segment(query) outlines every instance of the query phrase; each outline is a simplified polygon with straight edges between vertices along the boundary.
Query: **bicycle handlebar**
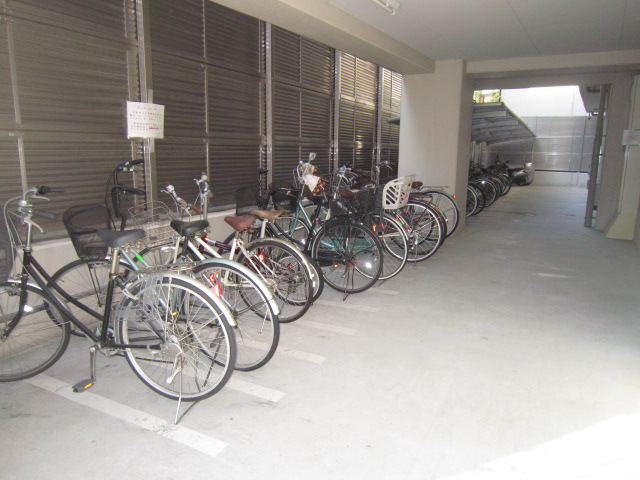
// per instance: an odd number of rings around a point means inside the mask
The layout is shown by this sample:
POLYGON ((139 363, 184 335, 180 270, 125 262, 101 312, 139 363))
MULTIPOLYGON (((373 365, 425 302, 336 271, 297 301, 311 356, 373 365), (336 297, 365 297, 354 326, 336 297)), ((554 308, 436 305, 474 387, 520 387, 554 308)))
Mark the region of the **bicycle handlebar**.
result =
POLYGON ((35 215, 53 220, 57 219, 57 215, 51 212, 44 211, 38 210, 31 210, 31 213, 35 215))

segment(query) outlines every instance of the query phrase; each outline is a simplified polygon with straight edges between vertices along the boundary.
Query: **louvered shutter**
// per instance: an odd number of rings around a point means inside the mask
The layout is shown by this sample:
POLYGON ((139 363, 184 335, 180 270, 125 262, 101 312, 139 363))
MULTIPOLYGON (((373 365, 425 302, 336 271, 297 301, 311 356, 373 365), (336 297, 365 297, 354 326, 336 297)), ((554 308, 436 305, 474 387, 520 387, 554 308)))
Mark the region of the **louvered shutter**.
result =
MULTIPOLYGON (((47 205, 47 209, 59 213, 73 205, 103 202, 104 186, 108 175, 115 165, 131 159, 131 142, 126 138, 125 117, 126 100, 137 96, 137 85, 130 93, 130 78, 137 78, 137 62, 128 62, 128 55, 136 49, 135 18, 130 14, 135 6, 135 1, 94 0, 90 2, 66 0, 7 1, 0 24, 2 31, 0 39, 2 98, 0 105, 0 168, 3 172, 0 191, 0 202, 22 190, 22 182, 27 186, 42 184, 65 187, 67 192, 47 205), (26 179, 20 172, 19 146, 23 146, 26 179), (10 59, 10 41, 15 55, 10 59), (15 67, 14 76, 10 74, 12 61, 15 67), (14 104, 14 92, 19 100, 14 104)), ((42 221, 49 231, 61 229, 61 225, 52 226, 49 221, 42 221)))
POLYGON ((290 184, 293 178, 291 173, 301 158, 307 158, 310 152, 315 152, 317 157, 314 163, 319 169, 320 173, 328 173, 330 169, 331 139, 333 95, 333 49, 280 28, 272 27, 273 113, 273 154, 272 171, 274 184, 290 184))
POLYGON ((377 109, 378 67, 374 64, 356 57, 347 53, 342 52, 340 56, 340 84, 338 149, 340 166, 350 162, 359 169, 370 170, 374 157, 374 151, 376 139, 377 117, 377 109))
POLYGON ((242 185, 255 182, 256 174, 264 148, 263 96, 264 82, 263 24, 258 20, 206 0, 192 0, 179 3, 155 0, 151 5, 151 41, 153 56, 153 72, 154 102, 165 105, 165 139, 156 142, 157 179, 160 187, 168 180, 188 201, 195 197, 197 190, 193 180, 203 171, 208 172, 214 197, 212 208, 225 208, 234 203, 235 190, 242 185))

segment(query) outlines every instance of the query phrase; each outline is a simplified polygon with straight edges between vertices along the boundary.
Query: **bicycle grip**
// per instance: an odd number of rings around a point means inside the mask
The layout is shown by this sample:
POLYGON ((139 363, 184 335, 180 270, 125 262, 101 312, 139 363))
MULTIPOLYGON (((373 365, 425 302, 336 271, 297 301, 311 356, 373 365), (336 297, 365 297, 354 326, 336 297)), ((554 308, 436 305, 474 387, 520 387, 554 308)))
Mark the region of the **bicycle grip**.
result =
POLYGON ((192 206, 189 207, 193 212, 199 215, 203 213, 203 211, 197 207, 196 207, 192 205, 192 206))
POLYGON ((54 220, 57 218, 55 214, 50 212, 38 210, 31 210, 34 215, 54 220))
POLYGON ((37 194, 40 195, 44 195, 48 193, 55 192, 65 192, 65 189, 61 187, 51 187, 43 185, 36 186, 37 190, 37 194))

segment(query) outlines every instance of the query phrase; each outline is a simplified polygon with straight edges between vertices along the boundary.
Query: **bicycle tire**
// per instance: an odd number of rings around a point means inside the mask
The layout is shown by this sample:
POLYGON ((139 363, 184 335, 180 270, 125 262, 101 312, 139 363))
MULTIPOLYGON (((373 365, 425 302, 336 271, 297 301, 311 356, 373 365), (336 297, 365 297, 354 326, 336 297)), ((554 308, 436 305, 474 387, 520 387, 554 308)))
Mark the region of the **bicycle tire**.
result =
POLYGON ((395 218, 390 215, 384 214, 381 218, 375 214, 371 219, 376 227, 374 230, 382 244, 383 248, 383 268, 378 280, 386 280, 399 274, 406 264, 409 253, 409 247, 405 229, 402 226, 395 218))
MULTIPOLYGON (((112 261, 106 259, 98 260, 87 260, 77 259, 61 268, 53 274, 49 283, 51 289, 54 285, 63 290, 77 301, 87 307, 102 315, 104 311, 104 306, 112 261)), ((66 299, 60 299, 77 320, 93 331, 99 329, 103 319, 94 317, 66 299)), ((72 323, 69 331, 74 335, 84 337, 84 333, 72 323)), ((113 304, 117 303, 118 299, 114 298, 113 304)))
POLYGON ((46 370, 58 361, 68 346, 70 335, 69 322, 55 306, 43 291, 30 285, 26 285, 24 305, 20 305, 21 287, 18 282, 4 282, 0 286, 0 382, 22 380, 36 375, 46 370), (17 325, 11 325, 17 319, 17 325))
POLYGON ((380 276, 383 265, 383 246, 375 233, 368 228, 360 224, 351 222, 347 219, 336 219, 327 221, 314 240, 312 247, 312 256, 318 263, 323 273, 325 282, 332 288, 345 294, 360 293, 374 285, 380 276))
POLYGON ((446 237, 451 236, 457 228, 460 215, 459 208, 456 201, 448 194, 440 190, 427 190, 416 195, 416 199, 420 200, 424 199, 442 213, 446 221, 446 237))
POLYGON ((241 253, 239 258, 234 258, 256 273, 265 281, 273 293, 280 309, 279 317, 280 323, 288 323, 298 319, 304 315, 313 303, 313 284, 308 264, 303 254, 296 248, 280 240, 267 238, 254 240, 254 241, 244 246, 251 257, 246 257, 241 253))
POLYGON ((483 178, 472 181, 472 184, 482 192, 484 196, 484 208, 485 208, 493 204, 498 197, 498 191, 495 185, 490 181, 483 178))
POLYGON ((473 189, 475 193, 477 201, 476 207, 472 213, 470 214, 473 216, 477 215, 481 212, 482 212, 486 205, 484 193, 478 187, 474 185, 470 185, 473 189))
POLYGON ((471 185, 467 185, 466 192, 467 193, 466 200, 466 204, 465 217, 468 217, 472 215, 476 209, 478 204, 478 198, 475 189, 471 185))
POLYGON ((281 216, 276 221, 279 228, 269 226, 266 230, 267 236, 279 239, 289 243, 294 247, 303 252, 308 263, 311 268, 310 273, 313 284, 313 301, 316 301, 321 295, 324 289, 324 281, 321 270, 315 261, 307 254, 306 241, 309 237, 309 228, 303 221, 297 220, 289 216, 281 216), (280 230, 285 231, 284 236, 280 230), (295 240, 293 243, 291 239, 295 240))
POLYGON ((148 275, 138 280, 128 288, 130 295, 125 295, 114 311, 115 334, 118 342, 131 346, 123 350, 129 365, 141 381, 151 389, 161 395, 175 400, 198 401, 214 395, 227 383, 234 369, 236 356, 236 342, 227 317, 229 312, 216 303, 203 287, 196 287, 193 280, 182 278, 176 275, 148 275))
POLYGON ((403 220, 411 227, 408 232, 410 253, 407 261, 412 262, 418 262, 423 261, 433 256, 440 247, 444 241, 445 233, 443 222, 440 215, 432 207, 425 203, 414 200, 410 200, 406 206, 401 209, 403 220))
POLYGON ((278 316, 265 293, 257 284, 260 280, 252 278, 244 272, 241 265, 234 265, 229 261, 219 262, 214 258, 198 265, 193 270, 194 276, 202 282, 214 295, 222 300, 235 318, 236 324, 234 331, 237 347, 237 352, 235 366, 235 370, 250 371, 262 367, 272 358, 276 351, 280 336, 280 329, 278 316))

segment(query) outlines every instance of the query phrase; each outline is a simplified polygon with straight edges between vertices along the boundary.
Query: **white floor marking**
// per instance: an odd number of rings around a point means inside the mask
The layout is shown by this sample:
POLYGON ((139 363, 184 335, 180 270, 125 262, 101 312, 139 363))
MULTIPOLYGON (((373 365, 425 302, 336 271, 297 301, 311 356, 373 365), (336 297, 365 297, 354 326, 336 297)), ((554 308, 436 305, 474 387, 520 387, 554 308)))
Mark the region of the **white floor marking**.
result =
MULTIPOLYGON (((310 353, 293 349, 286 348, 281 346, 277 347, 276 354, 307 361, 318 364, 322 363, 327 359, 325 357, 310 353)), ((259 342, 250 342, 250 347, 261 350, 266 351, 271 347, 265 343, 259 342)))
POLYGON ((326 300, 319 299, 314 302, 320 305, 324 305, 329 306, 346 309, 374 313, 380 312, 380 308, 367 306, 357 305, 345 302, 334 301, 326 300))
POLYGON ((266 401, 273 402, 277 402, 283 398, 286 394, 282 392, 258 385, 254 383, 239 379, 235 376, 232 376, 224 388, 229 388, 240 392, 258 397, 266 401))
POLYGON ((131 407, 95 394, 91 392, 76 393, 72 391, 72 386, 46 375, 41 374, 23 381, 74 402, 124 421, 174 441, 212 457, 216 457, 228 444, 179 425, 174 424, 140 410, 131 407))
POLYGON ((355 329, 334 325, 303 319, 296 321, 296 324, 327 331, 349 335, 352 335, 356 333, 355 329))
POLYGON ((292 349, 284 347, 278 346, 276 354, 307 361, 314 363, 319 364, 323 363, 326 359, 326 357, 315 354, 292 349))
POLYGON ((386 295, 391 295, 395 296, 399 295, 400 292, 395 290, 389 290, 375 287, 370 291, 373 292, 378 293, 386 295))
POLYGON ((570 276, 561 274, 540 273, 539 273, 536 273, 537 276, 548 278, 570 278, 570 276))

